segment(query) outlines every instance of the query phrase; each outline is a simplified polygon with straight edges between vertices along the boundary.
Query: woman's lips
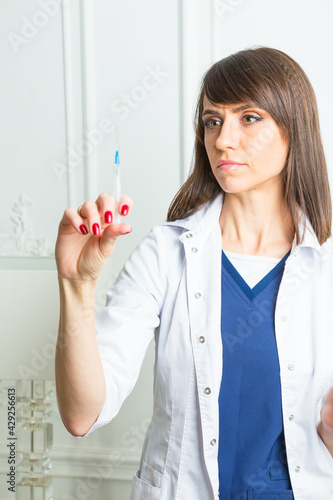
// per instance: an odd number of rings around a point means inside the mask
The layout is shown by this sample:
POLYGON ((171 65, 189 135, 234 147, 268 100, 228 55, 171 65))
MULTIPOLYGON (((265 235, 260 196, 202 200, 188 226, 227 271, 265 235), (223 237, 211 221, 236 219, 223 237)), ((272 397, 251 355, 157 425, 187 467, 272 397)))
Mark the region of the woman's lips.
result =
POLYGON ((242 166, 244 166, 244 164, 242 164, 229 160, 222 160, 218 162, 217 167, 219 169, 223 171, 233 170, 238 168, 242 166))

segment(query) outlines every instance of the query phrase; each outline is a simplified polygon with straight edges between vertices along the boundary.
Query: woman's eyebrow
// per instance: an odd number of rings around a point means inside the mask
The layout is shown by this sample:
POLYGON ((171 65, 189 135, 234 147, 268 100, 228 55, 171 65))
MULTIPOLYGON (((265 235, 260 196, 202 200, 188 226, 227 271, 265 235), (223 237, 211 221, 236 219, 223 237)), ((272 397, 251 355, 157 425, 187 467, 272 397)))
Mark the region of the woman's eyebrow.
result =
POLYGON ((213 114, 221 116, 221 114, 216 110, 207 109, 203 111, 202 116, 204 116, 208 114, 213 114))
MULTIPOLYGON (((245 104, 238 106, 230 111, 234 114, 253 107, 253 105, 249 104, 245 104)), ((217 115, 222 116, 220 112, 217 110, 207 109, 203 111, 202 116, 204 116, 208 114, 213 114, 217 115)))

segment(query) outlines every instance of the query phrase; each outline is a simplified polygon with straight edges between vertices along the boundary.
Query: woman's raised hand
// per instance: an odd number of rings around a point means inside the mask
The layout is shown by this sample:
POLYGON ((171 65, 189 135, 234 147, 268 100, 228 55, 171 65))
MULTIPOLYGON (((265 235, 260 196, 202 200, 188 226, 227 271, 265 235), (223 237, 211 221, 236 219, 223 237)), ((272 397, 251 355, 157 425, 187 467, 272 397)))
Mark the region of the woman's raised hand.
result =
POLYGON ((132 229, 128 223, 112 224, 116 208, 122 217, 126 216, 131 211, 133 204, 132 200, 127 196, 122 196, 117 208, 111 195, 107 193, 101 193, 95 202, 87 200, 82 206, 80 211, 81 217, 74 208, 67 208, 59 225, 58 234, 55 249, 55 256, 59 277, 74 280, 88 281, 97 280, 108 258, 113 253, 116 241, 119 236, 130 233, 132 229))

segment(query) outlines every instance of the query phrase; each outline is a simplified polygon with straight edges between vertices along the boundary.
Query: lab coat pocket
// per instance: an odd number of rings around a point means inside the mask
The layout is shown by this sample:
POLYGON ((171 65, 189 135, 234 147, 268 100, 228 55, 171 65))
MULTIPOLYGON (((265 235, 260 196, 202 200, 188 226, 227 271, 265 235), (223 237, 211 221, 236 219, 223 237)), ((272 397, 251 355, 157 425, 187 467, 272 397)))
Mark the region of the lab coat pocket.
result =
POLYGON ((293 494, 291 490, 278 490, 274 491, 274 490, 267 491, 260 489, 261 490, 256 490, 252 488, 251 487, 248 491, 248 500, 294 500, 294 498, 293 494))
POLYGON ((147 465, 144 469, 135 473, 132 486, 132 490, 130 500, 161 500, 162 487, 161 489, 162 483, 163 475, 153 469, 151 466, 147 465))

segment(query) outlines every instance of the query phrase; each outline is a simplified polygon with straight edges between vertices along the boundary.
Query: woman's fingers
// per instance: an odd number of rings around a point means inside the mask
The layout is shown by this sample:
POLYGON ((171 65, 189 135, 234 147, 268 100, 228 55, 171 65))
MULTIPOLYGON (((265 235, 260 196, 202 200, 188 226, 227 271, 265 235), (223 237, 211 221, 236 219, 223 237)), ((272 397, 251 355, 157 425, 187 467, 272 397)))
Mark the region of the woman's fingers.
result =
MULTIPOLYGON (((64 222, 71 223, 78 232, 83 235, 90 234, 97 237, 101 235, 106 225, 112 224, 115 218, 115 213, 116 209, 114 199, 109 193, 101 193, 95 202, 88 200, 80 207, 80 215, 72 208, 66 209, 63 220, 64 222)), ((133 205, 132 199, 128 195, 123 195, 121 198, 117 208, 120 215, 124 217, 128 215, 132 209, 133 205)), ((107 234, 108 238, 120 236, 122 234, 126 234, 131 231, 131 227, 127 224, 117 230, 107 234)))
MULTIPOLYGON (((118 212, 121 216, 125 216, 129 214, 132 209, 133 205, 133 201, 130 197, 126 195, 122 195, 117 208, 115 205, 115 200, 109 193, 105 193, 105 192, 100 194, 96 201, 101 220, 106 224, 110 224, 114 222, 115 218, 115 211, 118 210, 118 212)), ((82 214, 82 208, 81 211, 82 214)))
POLYGON ((81 208, 80 212, 82 217, 80 217, 82 221, 81 225, 83 225, 87 228, 89 233, 95 236, 100 236, 101 232, 101 220, 98 208, 95 202, 89 200, 84 203, 81 208))
MULTIPOLYGON (((99 275, 106 259, 113 253, 116 241, 119 236, 130 233, 132 229, 130 225, 124 222, 115 224, 111 223, 116 210, 112 196, 106 193, 102 193, 95 202, 87 200, 80 208, 79 213, 73 208, 67 208, 60 223, 55 250, 56 261, 59 275, 76 279, 90 279, 99 275)), ((132 201, 129 197, 123 196, 118 206, 124 215, 129 213, 133 205, 132 201)))
MULTIPOLYGON (((59 228, 63 227, 63 228, 68 228, 71 232, 73 228, 79 233, 83 235, 89 234, 88 233, 88 231, 86 221, 82 219, 74 208, 67 208, 64 213, 59 228)), ((67 233, 66 229, 65 230, 67 233)))
POLYGON ((122 195, 120 199, 120 201, 118 205, 118 211, 121 216, 127 216, 131 211, 133 207, 133 201, 130 197, 126 195, 122 195))
POLYGON ((104 192, 99 195, 96 201, 96 205, 98 209, 101 221, 101 223, 109 224, 113 222, 114 219, 115 205, 113 197, 108 193, 104 192))

